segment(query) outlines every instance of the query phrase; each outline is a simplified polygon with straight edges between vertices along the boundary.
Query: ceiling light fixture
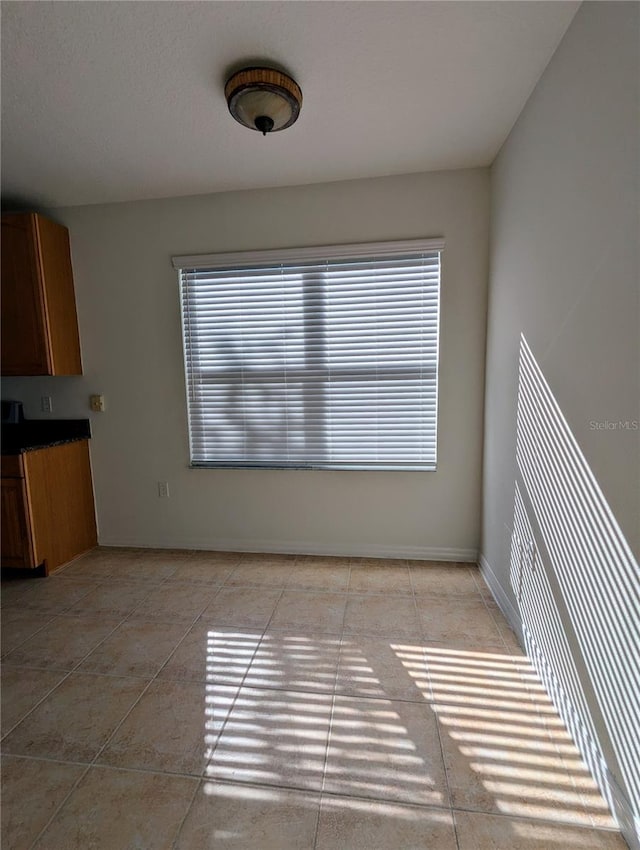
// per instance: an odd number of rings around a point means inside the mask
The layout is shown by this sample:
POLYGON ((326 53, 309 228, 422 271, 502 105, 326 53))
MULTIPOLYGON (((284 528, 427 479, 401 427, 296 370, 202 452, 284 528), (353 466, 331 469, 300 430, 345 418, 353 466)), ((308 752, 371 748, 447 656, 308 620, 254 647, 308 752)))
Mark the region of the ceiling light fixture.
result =
POLYGON ((234 73, 225 83, 225 95, 231 115, 242 125, 266 134, 290 127, 298 118, 302 102, 302 92, 297 83, 285 73, 274 69, 263 67, 249 67, 234 73))

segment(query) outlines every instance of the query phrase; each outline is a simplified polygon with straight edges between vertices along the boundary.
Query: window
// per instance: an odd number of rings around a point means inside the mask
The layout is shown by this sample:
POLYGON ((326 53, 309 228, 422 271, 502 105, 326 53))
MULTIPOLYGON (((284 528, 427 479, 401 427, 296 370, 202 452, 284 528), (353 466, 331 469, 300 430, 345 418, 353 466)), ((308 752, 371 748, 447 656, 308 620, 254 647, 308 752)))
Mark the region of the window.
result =
POLYGON ((191 456, 192 466, 375 469, 436 469, 439 292, 441 240, 415 241, 174 258, 180 281, 191 456))

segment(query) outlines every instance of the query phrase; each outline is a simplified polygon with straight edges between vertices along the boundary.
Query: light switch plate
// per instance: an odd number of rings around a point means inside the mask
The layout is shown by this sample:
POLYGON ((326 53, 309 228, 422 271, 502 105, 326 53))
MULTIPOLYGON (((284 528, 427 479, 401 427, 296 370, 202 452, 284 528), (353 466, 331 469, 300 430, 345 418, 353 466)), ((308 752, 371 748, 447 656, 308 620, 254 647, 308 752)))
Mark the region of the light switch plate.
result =
POLYGON ((104 412, 105 408, 105 400, 103 395, 90 395, 90 409, 94 412, 104 412))

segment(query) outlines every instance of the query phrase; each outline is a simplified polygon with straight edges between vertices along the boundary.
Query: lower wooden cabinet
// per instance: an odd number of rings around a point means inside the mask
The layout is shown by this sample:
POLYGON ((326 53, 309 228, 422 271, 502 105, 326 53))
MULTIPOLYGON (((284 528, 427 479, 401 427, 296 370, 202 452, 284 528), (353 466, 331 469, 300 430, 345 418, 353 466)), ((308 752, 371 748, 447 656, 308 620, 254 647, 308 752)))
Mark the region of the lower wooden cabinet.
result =
POLYGON ((2 567, 32 567, 33 555, 31 540, 30 527, 24 480, 19 478, 1 478, 1 527, 2 531, 1 546, 2 567))
POLYGON ((44 565, 45 572, 53 571, 82 553, 98 545, 89 453, 87 439, 26 452, 20 455, 2 457, 1 517, 2 523, 1 560, 3 567, 35 568, 44 565))

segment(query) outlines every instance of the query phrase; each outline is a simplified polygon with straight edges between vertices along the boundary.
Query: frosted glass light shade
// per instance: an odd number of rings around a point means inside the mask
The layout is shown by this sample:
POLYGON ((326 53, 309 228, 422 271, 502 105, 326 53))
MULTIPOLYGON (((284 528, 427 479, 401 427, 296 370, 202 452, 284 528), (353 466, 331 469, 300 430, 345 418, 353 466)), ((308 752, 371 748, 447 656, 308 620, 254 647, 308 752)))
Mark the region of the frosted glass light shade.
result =
POLYGON ((264 134, 284 129, 292 125, 296 121, 300 111, 302 100, 302 93, 296 82, 290 77, 282 72, 267 68, 246 68, 230 77, 225 86, 225 94, 230 112, 237 121, 248 128, 260 131, 264 134))

